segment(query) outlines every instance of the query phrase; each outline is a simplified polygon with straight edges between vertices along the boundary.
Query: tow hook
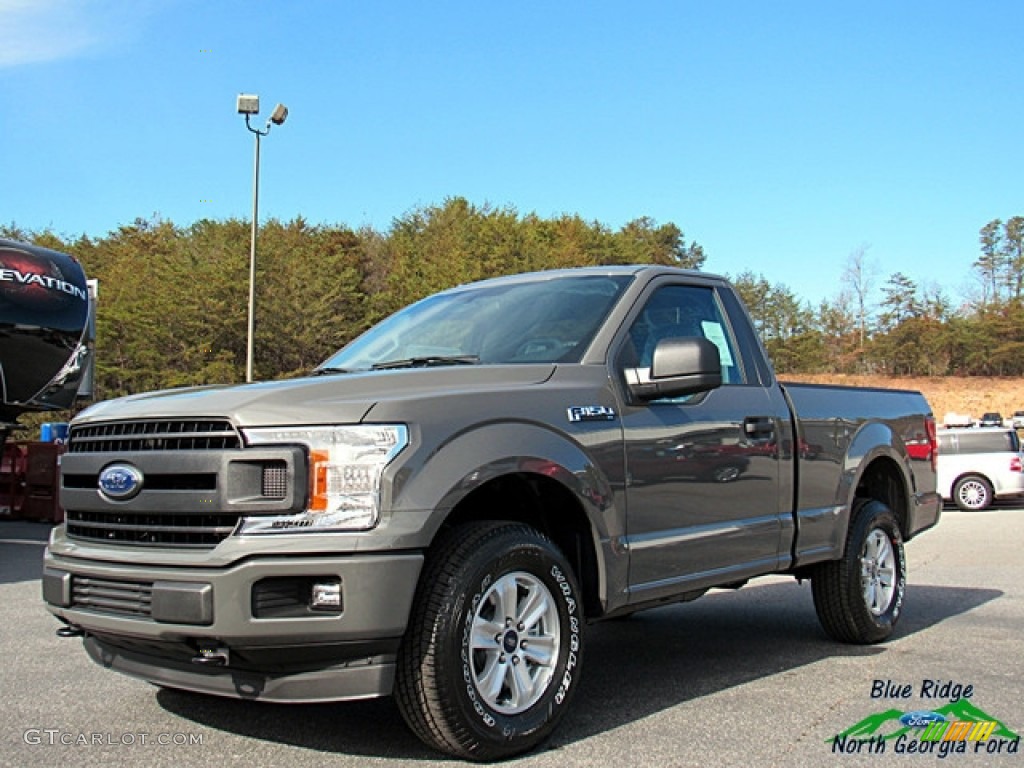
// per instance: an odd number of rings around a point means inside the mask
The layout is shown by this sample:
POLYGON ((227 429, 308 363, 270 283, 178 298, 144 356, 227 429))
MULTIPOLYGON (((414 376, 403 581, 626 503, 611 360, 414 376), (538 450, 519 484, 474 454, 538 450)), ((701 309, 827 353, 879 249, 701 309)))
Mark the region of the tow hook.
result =
POLYGON ((72 625, 66 625, 56 629, 56 636, 63 638, 70 638, 81 637, 85 635, 85 631, 80 628, 72 625))
POLYGON ((194 664, 208 666, 220 667, 227 666, 229 662, 229 650, 226 648, 204 647, 200 647, 198 655, 193 657, 190 661, 194 664))

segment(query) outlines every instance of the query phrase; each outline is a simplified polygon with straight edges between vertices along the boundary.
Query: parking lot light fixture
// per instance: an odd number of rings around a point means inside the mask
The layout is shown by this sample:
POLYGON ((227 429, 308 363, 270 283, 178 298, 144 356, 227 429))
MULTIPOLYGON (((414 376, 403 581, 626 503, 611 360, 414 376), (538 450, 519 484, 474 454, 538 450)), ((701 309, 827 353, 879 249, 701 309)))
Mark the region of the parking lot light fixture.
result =
POLYGON ((272 112, 263 129, 254 128, 251 123, 251 116, 259 114, 259 97, 255 94, 239 94, 236 103, 237 112, 245 116, 246 127, 255 137, 252 214, 250 246, 248 315, 246 366, 246 382, 251 382, 253 378, 254 346, 255 277, 256 249, 258 226, 259 170, 260 164, 260 139, 269 134, 272 125, 282 125, 289 114, 286 106, 279 103, 272 112))

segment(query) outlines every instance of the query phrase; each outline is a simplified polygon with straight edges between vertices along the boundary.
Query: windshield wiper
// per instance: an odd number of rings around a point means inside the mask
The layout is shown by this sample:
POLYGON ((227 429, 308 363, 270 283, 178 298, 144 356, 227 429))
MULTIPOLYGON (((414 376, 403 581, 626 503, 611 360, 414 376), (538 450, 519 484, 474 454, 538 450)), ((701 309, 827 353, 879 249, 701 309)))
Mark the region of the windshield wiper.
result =
POLYGON ((399 359, 377 363, 370 367, 375 370, 422 367, 429 367, 453 365, 471 365, 479 363, 479 357, 475 355, 460 355, 458 356, 428 356, 399 359))
POLYGON ((317 376, 352 373, 352 370, 338 367, 327 367, 325 368, 320 368, 315 370, 310 374, 313 376, 317 376))

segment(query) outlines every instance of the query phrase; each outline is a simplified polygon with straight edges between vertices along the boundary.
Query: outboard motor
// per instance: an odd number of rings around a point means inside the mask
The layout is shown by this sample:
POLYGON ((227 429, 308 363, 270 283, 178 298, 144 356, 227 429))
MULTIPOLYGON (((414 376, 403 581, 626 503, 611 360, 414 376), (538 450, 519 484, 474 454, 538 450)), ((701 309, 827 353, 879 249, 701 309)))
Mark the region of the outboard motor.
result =
POLYGON ((79 262, 69 255, 33 245, 0 239, 0 443, 16 425, 16 417, 27 411, 71 408, 92 355, 89 340, 90 299, 84 271, 79 262))

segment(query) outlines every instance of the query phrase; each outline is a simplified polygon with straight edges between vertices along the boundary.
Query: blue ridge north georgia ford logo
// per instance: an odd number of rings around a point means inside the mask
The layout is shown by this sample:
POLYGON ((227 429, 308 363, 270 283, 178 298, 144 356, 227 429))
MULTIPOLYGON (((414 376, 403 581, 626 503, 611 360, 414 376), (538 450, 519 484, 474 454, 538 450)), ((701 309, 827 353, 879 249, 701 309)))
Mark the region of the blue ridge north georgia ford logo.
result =
POLYGON ((143 486, 143 475, 141 471, 132 465, 124 464, 114 464, 103 469, 98 478, 98 487, 102 495, 114 500, 121 501, 131 499, 141 491, 143 486))

